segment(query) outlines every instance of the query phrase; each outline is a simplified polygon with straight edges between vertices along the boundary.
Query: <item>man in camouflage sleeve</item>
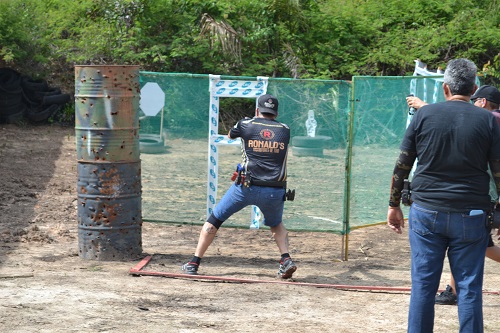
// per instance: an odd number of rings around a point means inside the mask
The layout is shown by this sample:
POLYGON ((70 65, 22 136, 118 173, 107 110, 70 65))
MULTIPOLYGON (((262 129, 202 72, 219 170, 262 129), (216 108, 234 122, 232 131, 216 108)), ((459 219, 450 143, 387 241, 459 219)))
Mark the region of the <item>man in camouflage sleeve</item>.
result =
POLYGON ((416 159, 418 163, 412 181, 412 203, 409 215, 409 237, 411 252, 411 276, 412 286, 408 319, 408 333, 432 332, 434 323, 434 304, 446 253, 456 283, 460 332, 483 332, 482 291, 485 252, 488 241, 489 230, 487 216, 490 205, 488 164, 495 179, 498 193, 500 188, 500 128, 491 112, 470 103, 470 97, 477 88, 475 82, 477 67, 468 59, 455 59, 448 62, 444 76, 443 88, 446 102, 423 106, 414 116, 407 129, 400 147, 401 152, 393 172, 387 220, 389 228, 400 234, 405 224, 400 204, 404 181, 408 176, 416 159))

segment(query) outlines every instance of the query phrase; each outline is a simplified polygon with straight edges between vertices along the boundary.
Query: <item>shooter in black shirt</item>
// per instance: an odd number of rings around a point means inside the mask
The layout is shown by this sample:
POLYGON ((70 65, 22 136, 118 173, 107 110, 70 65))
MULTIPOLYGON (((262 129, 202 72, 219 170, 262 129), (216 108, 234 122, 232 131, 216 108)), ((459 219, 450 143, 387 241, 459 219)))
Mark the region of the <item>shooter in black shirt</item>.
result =
POLYGON ((229 131, 229 138, 241 138, 242 146, 242 161, 239 174, 236 181, 224 195, 202 228, 193 259, 183 265, 182 269, 186 274, 197 275, 201 259, 213 240, 222 223, 235 213, 250 205, 255 205, 261 210, 264 216, 264 224, 270 228, 281 255, 280 265, 278 276, 283 279, 290 279, 297 268, 290 257, 288 247, 288 233, 282 222, 287 176, 286 167, 290 137, 290 130, 288 126, 275 120, 278 114, 278 100, 274 96, 267 94, 259 97, 255 117, 242 119, 229 131))

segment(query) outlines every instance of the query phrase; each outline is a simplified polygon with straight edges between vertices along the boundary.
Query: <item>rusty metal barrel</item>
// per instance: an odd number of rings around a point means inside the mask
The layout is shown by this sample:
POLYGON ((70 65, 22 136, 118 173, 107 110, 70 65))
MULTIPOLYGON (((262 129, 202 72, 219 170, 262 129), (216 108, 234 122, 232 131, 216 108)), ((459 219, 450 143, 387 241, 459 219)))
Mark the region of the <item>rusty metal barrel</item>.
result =
POLYGON ((79 257, 86 259, 112 261, 134 259, 142 254, 141 170, 139 144, 139 103, 140 97, 139 66, 75 66, 75 131, 77 151, 78 174, 77 189, 78 206, 77 211, 79 257))

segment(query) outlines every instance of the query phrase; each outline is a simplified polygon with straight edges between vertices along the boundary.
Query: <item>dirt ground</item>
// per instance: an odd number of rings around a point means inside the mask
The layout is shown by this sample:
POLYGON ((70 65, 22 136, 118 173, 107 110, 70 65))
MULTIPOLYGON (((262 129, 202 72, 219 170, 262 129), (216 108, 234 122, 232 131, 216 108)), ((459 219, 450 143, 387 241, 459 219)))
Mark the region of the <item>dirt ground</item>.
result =
MULTIPOLYGON (((222 228, 203 261, 200 273, 228 278, 239 278, 252 280, 245 283, 130 274, 130 270, 148 255, 153 257, 143 271, 178 273, 180 264, 191 257, 198 237, 199 226, 144 223, 142 229, 143 255, 128 261, 98 261, 81 259, 78 255, 77 195, 76 190, 76 154, 74 128, 54 125, 32 126, 0 125, 0 318, 0 332, 253 332, 405 332, 410 294, 409 249, 407 234, 397 235, 383 225, 359 229, 349 233, 349 261, 341 261, 342 237, 329 233, 290 232, 291 253, 299 268, 290 284, 281 284, 275 277, 278 265, 277 249, 268 231, 222 228)), ((487 259, 484 292, 485 332, 500 332, 499 265, 487 259)), ((436 306, 435 332, 458 332, 457 306, 436 306)), ((449 269, 446 264, 440 287, 446 287, 449 269)))

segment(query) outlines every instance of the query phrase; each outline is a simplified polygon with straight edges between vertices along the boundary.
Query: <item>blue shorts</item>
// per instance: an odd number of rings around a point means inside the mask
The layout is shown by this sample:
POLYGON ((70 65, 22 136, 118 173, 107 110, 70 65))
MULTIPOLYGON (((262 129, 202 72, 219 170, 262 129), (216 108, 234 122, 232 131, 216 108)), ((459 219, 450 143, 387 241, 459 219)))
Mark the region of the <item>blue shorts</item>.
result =
POLYGON ((242 209, 250 205, 255 205, 260 209, 264 217, 264 225, 271 227, 278 226, 282 221, 284 202, 285 188, 276 187, 258 186, 253 185, 249 187, 233 184, 224 195, 216 206, 211 216, 209 217, 208 222, 219 228, 221 224, 231 216, 242 209))

